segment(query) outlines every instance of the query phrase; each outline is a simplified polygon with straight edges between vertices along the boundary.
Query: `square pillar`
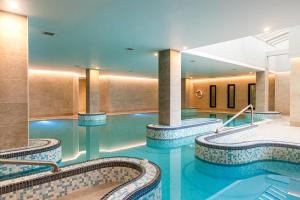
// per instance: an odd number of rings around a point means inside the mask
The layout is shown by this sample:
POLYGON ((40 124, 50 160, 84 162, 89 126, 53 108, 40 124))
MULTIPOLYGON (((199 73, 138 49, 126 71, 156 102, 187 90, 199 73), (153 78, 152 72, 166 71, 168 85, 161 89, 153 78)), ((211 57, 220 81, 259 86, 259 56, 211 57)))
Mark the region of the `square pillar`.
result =
POLYGON ((99 77, 99 70, 95 69, 86 69, 86 113, 90 113, 88 114, 95 113, 99 113, 100 111, 100 95, 99 82, 100 84, 99 77))
POLYGON ((300 127, 300 82, 299 84, 300 76, 300 56, 299 58, 295 58, 291 59, 291 64, 290 83, 290 122, 291 126, 295 126, 300 127))
MULTIPOLYGON (((300 78, 300 26, 292 27, 289 33, 289 56, 291 68, 290 77, 290 125, 300 127, 300 86, 299 82, 300 78)), ((279 95, 281 94, 276 94, 279 95)))
POLYGON ((256 111, 259 112, 267 112, 269 107, 269 80, 268 76, 269 74, 267 69, 266 71, 264 71, 256 72, 256 111))
POLYGON ((159 124, 163 125, 172 126, 176 126, 181 125, 181 53, 178 51, 172 50, 164 50, 159 52, 159 124))
POLYGON ((28 21, 27 17, 4 12, 0 10, 0 150, 28 146, 28 71, 28 21))

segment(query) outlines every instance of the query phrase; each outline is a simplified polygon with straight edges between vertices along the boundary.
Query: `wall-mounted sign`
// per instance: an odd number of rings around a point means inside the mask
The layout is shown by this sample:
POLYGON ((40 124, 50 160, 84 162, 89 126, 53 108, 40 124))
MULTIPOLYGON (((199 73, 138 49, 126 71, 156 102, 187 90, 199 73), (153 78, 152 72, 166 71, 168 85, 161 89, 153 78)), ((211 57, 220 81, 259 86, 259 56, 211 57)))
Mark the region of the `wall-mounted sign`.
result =
POLYGON ((199 89, 199 91, 198 89, 195 93, 196 97, 200 99, 203 98, 203 91, 199 89))

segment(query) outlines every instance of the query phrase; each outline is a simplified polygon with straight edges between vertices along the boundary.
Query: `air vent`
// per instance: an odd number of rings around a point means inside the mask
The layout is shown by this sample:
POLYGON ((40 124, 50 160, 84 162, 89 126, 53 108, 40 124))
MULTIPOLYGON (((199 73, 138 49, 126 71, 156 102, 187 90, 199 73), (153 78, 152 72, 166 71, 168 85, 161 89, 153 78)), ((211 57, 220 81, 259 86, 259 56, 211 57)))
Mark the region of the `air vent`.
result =
POLYGON ((42 35, 50 36, 54 36, 56 34, 52 32, 48 32, 46 31, 42 33, 44 34, 42 35))

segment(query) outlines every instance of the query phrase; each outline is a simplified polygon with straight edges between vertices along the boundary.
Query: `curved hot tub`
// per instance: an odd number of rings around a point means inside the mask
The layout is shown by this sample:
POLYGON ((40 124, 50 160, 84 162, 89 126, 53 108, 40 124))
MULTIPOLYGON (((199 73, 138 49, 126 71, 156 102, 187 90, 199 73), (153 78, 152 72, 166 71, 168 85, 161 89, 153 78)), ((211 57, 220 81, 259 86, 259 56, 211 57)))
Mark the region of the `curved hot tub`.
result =
POLYGON ((95 188, 101 190, 101 186, 106 184, 115 183, 116 186, 110 191, 95 197, 99 199, 111 200, 116 199, 144 199, 157 200, 161 199, 161 175, 160 168, 155 164, 148 161, 135 158, 125 157, 115 157, 111 158, 106 158, 89 161, 64 167, 57 173, 53 173, 49 171, 35 174, 10 180, 0 182, 0 191, 1 199, 32 199, 34 194, 35 199, 52 199, 63 198, 70 199, 67 197, 79 191, 80 196, 85 198, 84 195, 89 195, 88 188, 95 188))
POLYGON ((243 129, 236 131, 229 131, 218 134, 213 133, 205 136, 200 136, 195 139, 195 154, 197 158, 213 163, 222 164, 234 165, 235 164, 242 164, 249 163, 257 161, 270 160, 286 161, 294 163, 300 163, 300 143, 296 143, 288 141, 281 140, 261 139, 255 133, 255 127, 251 129, 243 129))

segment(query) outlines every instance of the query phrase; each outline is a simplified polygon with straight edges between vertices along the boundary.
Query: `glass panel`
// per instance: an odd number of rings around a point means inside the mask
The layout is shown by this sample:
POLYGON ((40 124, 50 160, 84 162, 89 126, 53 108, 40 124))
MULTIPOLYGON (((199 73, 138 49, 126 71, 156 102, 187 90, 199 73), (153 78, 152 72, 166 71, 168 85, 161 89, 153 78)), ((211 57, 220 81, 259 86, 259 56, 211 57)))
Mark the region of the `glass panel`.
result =
POLYGON ((255 109, 256 101, 256 84, 249 84, 248 89, 248 96, 249 94, 248 99, 248 104, 252 104, 255 109))
POLYGON ((210 88, 210 107, 211 107, 215 108, 216 106, 216 86, 215 85, 211 85, 210 88))
POLYGON ((235 108, 235 85, 228 85, 228 108, 235 108))

